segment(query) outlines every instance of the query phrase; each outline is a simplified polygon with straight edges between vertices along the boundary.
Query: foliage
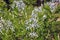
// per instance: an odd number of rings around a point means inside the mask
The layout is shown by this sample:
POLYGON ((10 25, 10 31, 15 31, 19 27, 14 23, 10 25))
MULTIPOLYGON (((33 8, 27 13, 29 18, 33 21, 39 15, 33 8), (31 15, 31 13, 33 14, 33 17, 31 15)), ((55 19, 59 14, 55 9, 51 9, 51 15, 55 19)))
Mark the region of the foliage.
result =
MULTIPOLYGON (((53 12, 52 13, 50 7, 47 4, 44 7, 34 7, 32 5, 25 5, 24 10, 21 9, 22 10, 18 9, 18 7, 16 7, 16 5, 14 6, 14 9, 9 9, 8 11, 7 8, 5 7, 6 4, 5 4, 5 2, 0 2, 0 40, 53 40, 54 38, 55 40, 59 40, 59 38, 60 36, 59 36, 60 34, 59 34, 60 33, 60 20, 58 21, 59 18, 60 18, 60 16, 57 15, 60 15, 60 11, 59 11, 60 10, 60 6, 58 5, 58 7, 55 9, 56 11, 53 12), (1 5, 1 4, 3 4, 1 5), (20 11, 19 11, 20 10, 20 11), (58 11, 58 12, 57 11, 58 11), (59 36, 59 37, 58 36, 59 36)), ((33 1, 32 0, 28 0, 28 4, 32 3, 33 4, 35 1, 34 0, 33 1), (32 2, 31 2, 32 1, 32 2)), ((25 0, 27 2, 27 0, 25 0)), ((14 2, 14 1, 13 1, 14 2)))

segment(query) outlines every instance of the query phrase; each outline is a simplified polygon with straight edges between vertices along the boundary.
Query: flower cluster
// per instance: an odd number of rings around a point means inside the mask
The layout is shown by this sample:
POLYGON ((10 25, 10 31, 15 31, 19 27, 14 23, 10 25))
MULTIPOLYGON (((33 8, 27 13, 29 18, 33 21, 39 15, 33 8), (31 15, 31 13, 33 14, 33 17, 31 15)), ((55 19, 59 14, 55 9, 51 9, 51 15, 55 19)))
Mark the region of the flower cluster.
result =
POLYGON ((21 9, 24 10, 25 6, 24 2, 22 0, 18 1, 15 0, 12 5, 13 10, 16 6, 20 12, 21 9))
POLYGON ((51 10, 52 13, 54 11, 56 6, 55 5, 53 2, 50 6, 51 10))
POLYGON ((35 6, 34 11, 38 12, 42 12, 42 6, 38 7, 36 7, 35 6))
POLYGON ((0 32, 2 32, 4 20, 3 21, 2 17, 0 17, 0 32))
POLYGON ((47 3, 49 6, 51 10, 52 13, 55 9, 56 7, 56 4, 53 2, 47 2, 47 3))
MULTIPOLYGON (((33 12, 32 10, 31 18, 30 18, 27 20, 26 21, 25 25, 26 23, 26 30, 29 30, 33 28, 34 29, 36 29, 40 27, 38 23, 38 12, 42 12, 42 9, 39 9, 39 6, 38 8, 34 8, 33 12)), ((32 32, 28 35, 33 38, 35 37, 38 37, 38 34, 36 32, 35 33, 33 29, 32 32)), ((44 17, 45 17, 45 16, 44 15, 44 17)))
POLYGON ((11 21, 10 20, 6 20, 6 30, 8 31, 10 28, 13 32, 14 30, 14 28, 11 21))
POLYGON ((38 22, 37 13, 36 14, 35 10, 33 10, 31 16, 31 18, 25 21, 27 22, 25 23, 27 26, 27 28, 25 29, 32 28, 38 28, 39 26, 37 22, 38 22))
POLYGON ((13 32, 14 30, 14 28, 11 21, 9 20, 4 20, 1 16, 0 21, 0 31, 1 33, 4 28, 7 32, 10 28, 13 32))
POLYGON ((38 37, 38 34, 36 32, 32 32, 28 35, 33 38, 35 37, 38 37))

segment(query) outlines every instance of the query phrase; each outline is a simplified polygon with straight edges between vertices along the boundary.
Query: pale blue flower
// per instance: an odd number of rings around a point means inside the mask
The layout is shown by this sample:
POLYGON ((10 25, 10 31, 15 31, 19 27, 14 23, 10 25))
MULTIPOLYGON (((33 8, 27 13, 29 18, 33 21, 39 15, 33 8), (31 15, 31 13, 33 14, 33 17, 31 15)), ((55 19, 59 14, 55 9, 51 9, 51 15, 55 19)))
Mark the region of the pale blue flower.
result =
POLYGON ((28 35, 33 38, 35 37, 38 37, 38 34, 36 32, 32 32, 28 35))
MULTIPOLYGON (((14 6, 14 3, 20 12, 21 8, 23 11, 25 7, 25 5, 22 0, 19 1, 14 1, 13 4, 14 2, 13 6, 14 6)), ((14 7, 12 7, 12 8, 13 8, 14 7)))

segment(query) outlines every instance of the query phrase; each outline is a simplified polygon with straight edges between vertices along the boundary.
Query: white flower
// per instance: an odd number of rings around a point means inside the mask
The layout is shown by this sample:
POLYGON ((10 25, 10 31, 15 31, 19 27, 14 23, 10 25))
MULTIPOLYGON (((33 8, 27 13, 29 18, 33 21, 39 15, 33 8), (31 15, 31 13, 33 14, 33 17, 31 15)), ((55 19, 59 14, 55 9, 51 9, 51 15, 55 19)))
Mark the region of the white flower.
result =
POLYGON ((35 22, 34 22, 29 26, 33 28, 39 27, 37 26, 39 25, 35 22))
POLYGON ((25 24, 28 24, 30 22, 27 20, 26 19, 25 24))
POLYGON ((39 11, 38 8, 33 9, 36 11, 39 11))
POLYGON ((34 28, 36 26, 33 24, 31 24, 31 27, 34 28))
POLYGON ((3 28, 3 25, 4 24, 0 23, 0 33, 3 28))
POLYGON ((31 17, 33 18, 37 18, 37 14, 36 13, 32 13, 31 17))
POLYGON ((47 17, 47 15, 43 15, 43 18, 46 19, 47 17))
POLYGON ((13 10, 16 6, 19 12, 22 8, 23 11, 25 7, 25 5, 22 0, 18 1, 15 0, 11 6, 13 10))
POLYGON ((54 11, 56 7, 55 3, 51 3, 50 6, 51 12, 53 12, 54 11))
POLYGON ((38 22, 37 17, 37 13, 35 13, 35 10, 33 10, 31 16, 31 18, 25 21, 25 23, 27 27, 26 29, 37 28, 38 27, 38 23, 36 22, 38 22))
POLYGON ((11 21, 9 20, 3 20, 2 16, 0 19, 0 31, 1 33, 2 29, 6 29, 7 32, 10 28, 13 32, 14 30, 14 28, 11 21))
POLYGON ((30 18, 30 21, 33 22, 37 22, 38 21, 37 18, 32 18, 34 17, 30 18))
POLYGON ((9 20, 5 21, 7 22, 7 26, 11 26, 12 24, 13 23, 9 20))
POLYGON ((33 38, 35 37, 38 37, 38 34, 36 32, 32 32, 28 35, 33 38))
POLYGON ((41 11, 42 13, 42 7, 38 7, 40 13, 41 11))
POLYGON ((0 23, 0 28, 4 26, 2 25, 4 24, 0 23))
POLYGON ((18 1, 14 1, 14 4, 16 4, 16 7, 19 9, 17 10, 22 10, 20 9, 24 10, 25 6, 25 5, 22 0, 18 1))
POLYGON ((37 7, 33 9, 37 12, 42 12, 42 7, 41 6, 39 7, 37 9, 37 7))
POLYGON ((0 23, 3 23, 1 24, 5 23, 5 19, 4 21, 2 17, 0 19, 0 23))
POLYGON ((54 12, 54 10, 51 10, 51 12, 54 12))
POLYGON ((29 30, 30 28, 31 27, 26 27, 26 30, 29 30))
POLYGON ((10 29, 13 31, 14 31, 14 27, 12 25, 10 29))

